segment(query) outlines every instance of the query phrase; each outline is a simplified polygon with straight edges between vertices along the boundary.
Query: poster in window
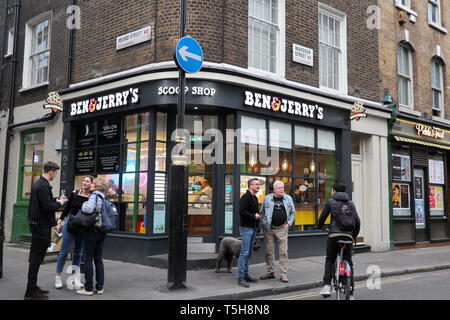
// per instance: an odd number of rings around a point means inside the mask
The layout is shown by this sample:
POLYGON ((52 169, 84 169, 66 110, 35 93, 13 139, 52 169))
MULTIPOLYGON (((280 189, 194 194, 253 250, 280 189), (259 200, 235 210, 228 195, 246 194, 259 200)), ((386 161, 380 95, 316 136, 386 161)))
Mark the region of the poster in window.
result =
POLYGON ((444 197, 443 193, 443 189, 444 188, 435 186, 429 188, 430 204, 430 209, 433 210, 443 210, 444 208, 444 204, 443 197, 444 197))
POLYGON ((76 145, 77 148, 90 147, 94 147, 96 142, 96 137, 95 122, 89 121, 87 122, 81 123, 81 124, 77 126, 76 145))
POLYGON ((165 221, 166 205, 164 204, 155 204, 154 207, 154 214, 153 229, 153 233, 156 234, 160 234, 165 233, 165 221))
POLYGON ((443 161, 433 160, 429 160, 429 183, 438 184, 443 184, 445 183, 444 172, 444 163, 443 161))
POLYGON ((226 205, 225 208, 225 234, 233 234, 233 205, 226 205))
POLYGON ((398 155, 393 154, 392 157, 392 176, 393 180, 407 181, 411 181, 411 175, 410 156, 398 155))
POLYGON ((81 174, 90 174, 94 172, 95 170, 95 149, 86 149, 82 150, 79 150, 75 151, 75 173, 76 175, 81 174))
POLYGON ((121 118, 115 118, 111 119, 106 119, 98 122, 99 128, 99 136, 98 141, 99 139, 99 144, 103 145, 108 144, 116 144, 120 143, 121 127, 121 118))
POLYGON ((421 177, 415 177, 415 199, 423 199, 423 178, 421 177))
POLYGON ((425 227, 425 220, 424 205, 424 201, 422 200, 415 200, 415 212, 416 228, 421 229, 425 227))
POLYGON ((393 197, 392 202, 393 200, 393 208, 396 209, 409 209, 409 185, 405 184, 392 184, 393 197))
POLYGON ((100 148, 98 149, 97 164, 97 172, 106 173, 115 173, 119 172, 120 154, 120 146, 111 146, 113 147, 100 148))

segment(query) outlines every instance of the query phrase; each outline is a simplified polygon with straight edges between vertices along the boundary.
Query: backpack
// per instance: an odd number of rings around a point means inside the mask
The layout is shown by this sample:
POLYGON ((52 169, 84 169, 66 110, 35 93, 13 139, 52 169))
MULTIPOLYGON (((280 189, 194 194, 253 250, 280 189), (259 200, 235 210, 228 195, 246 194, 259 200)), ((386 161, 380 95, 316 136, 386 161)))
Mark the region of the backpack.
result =
POLYGON ((116 206, 111 202, 108 200, 102 198, 103 202, 101 208, 99 212, 100 218, 101 216, 101 226, 96 225, 95 228, 98 231, 104 233, 108 233, 116 230, 117 226, 117 222, 118 214, 116 206))
POLYGON ((338 228, 342 231, 352 232, 354 230, 356 223, 356 215, 353 207, 349 201, 337 201, 337 208, 335 218, 338 228))

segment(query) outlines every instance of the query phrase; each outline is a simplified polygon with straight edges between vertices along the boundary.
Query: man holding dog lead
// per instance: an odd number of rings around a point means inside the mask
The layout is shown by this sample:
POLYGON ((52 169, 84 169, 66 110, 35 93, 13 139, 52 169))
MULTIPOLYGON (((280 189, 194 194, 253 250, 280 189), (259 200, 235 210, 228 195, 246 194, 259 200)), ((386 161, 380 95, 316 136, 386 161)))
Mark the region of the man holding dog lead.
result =
POLYGON ((241 198, 239 202, 240 228, 240 234, 242 239, 240 256, 238 262, 238 285, 244 287, 249 287, 248 282, 257 282, 257 280, 249 276, 248 271, 249 261, 253 248, 256 236, 256 228, 258 227, 261 217, 259 213, 258 200, 256 196, 260 189, 260 184, 258 178, 253 178, 248 181, 248 190, 241 198))

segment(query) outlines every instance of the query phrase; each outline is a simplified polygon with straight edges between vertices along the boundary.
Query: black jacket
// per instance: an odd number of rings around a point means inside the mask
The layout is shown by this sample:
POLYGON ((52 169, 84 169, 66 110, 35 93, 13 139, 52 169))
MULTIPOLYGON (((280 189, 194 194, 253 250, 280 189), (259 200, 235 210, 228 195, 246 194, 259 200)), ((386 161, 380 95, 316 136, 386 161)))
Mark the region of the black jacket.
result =
POLYGON ((327 219, 329 214, 331 213, 331 221, 329 229, 329 234, 338 233, 342 233, 350 235, 355 240, 360 230, 360 219, 357 212, 356 207, 353 202, 349 199, 348 194, 344 192, 336 192, 335 195, 328 199, 322 212, 317 224, 317 228, 322 229, 327 219), (355 227, 353 232, 344 231, 340 230, 335 220, 335 215, 338 208, 338 201, 348 201, 348 203, 352 208, 356 216, 356 220, 355 227))
POLYGON ((28 213, 28 224, 31 225, 32 223, 37 225, 43 228, 50 228, 56 226, 55 213, 61 206, 53 199, 52 188, 47 179, 42 177, 34 183, 32 187, 28 213))
POLYGON ((241 227, 258 228, 259 222, 255 217, 255 213, 259 213, 258 198, 251 194, 249 190, 240 198, 239 204, 240 224, 241 227))

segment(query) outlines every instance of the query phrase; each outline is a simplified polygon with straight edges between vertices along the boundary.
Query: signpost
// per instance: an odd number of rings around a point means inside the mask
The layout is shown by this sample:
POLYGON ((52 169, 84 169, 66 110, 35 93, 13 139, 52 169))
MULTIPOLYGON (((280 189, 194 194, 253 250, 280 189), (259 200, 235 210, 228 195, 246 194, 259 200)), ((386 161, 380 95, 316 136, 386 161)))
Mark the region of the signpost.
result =
POLYGON ((187 0, 180 0, 181 13, 180 18, 180 39, 177 44, 174 51, 174 59, 179 68, 179 94, 177 110, 177 133, 176 142, 180 148, 177 156, 172 158, 172 164, 170 171, 171 186, 169 197, 169 237, 168 268, 168 288, 171 290, 182 289, 186 289, 186 276, 187 270, 186 266, 187 254, 187 220, 188 216, 187 211, 187 166, 186 143, 190 143, 183 135, 181 131, 184 127, 185 111, 185 93, 186 81, 185 72, 192 73, 198 72, 201 68, 203 63, 203 53, 201 47, 195 39, 186 36, 187 4, 187 0))

